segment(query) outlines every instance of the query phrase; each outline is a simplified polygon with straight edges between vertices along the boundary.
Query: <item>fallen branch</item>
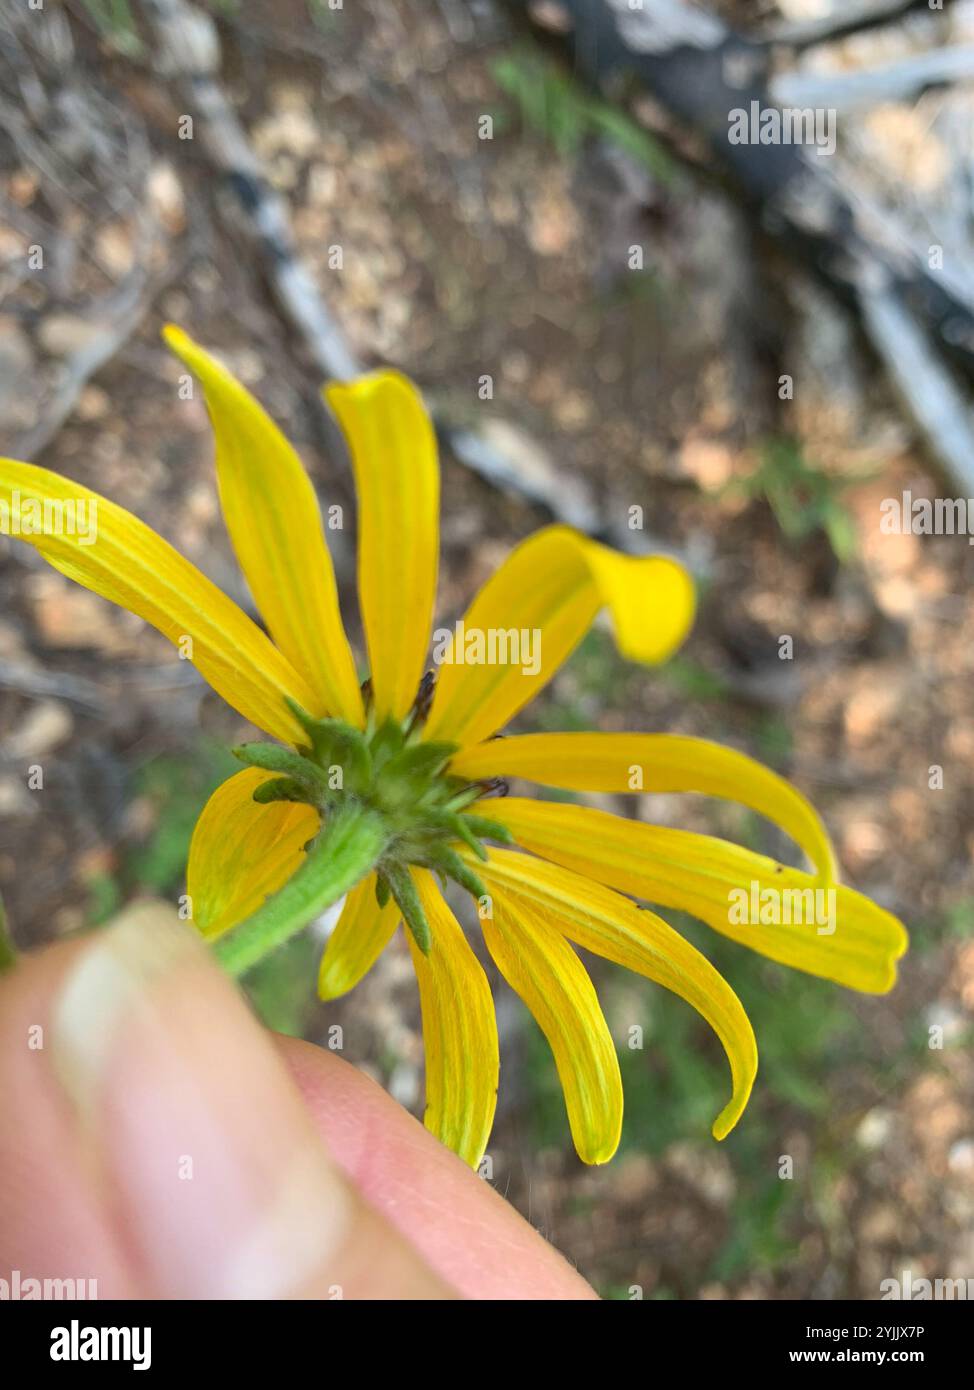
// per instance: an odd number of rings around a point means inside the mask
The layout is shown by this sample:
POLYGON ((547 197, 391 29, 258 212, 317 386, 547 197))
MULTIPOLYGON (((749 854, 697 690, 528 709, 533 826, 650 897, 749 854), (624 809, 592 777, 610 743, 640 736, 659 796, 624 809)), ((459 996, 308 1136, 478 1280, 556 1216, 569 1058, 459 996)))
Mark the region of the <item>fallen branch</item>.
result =
POLYGON ((784 73, 772 78, 769 89, 772 99, 781 106, 827 108, 842 113, 887 102, 895 102, 913 99, 933 87, 974 79, 974 45, 934 49, 879 68, 850 72, 822 73, 784 73))
MULTIPOLYGON (((172 257, 160 255, 168 239, 154 215, 145 187, 151 154, 142 124, 132 111, 122 112, 114 101, 78 77, 72 33, 64 12, 54 11, 40 21, 23 6, 0 0, 0 124, 23 165, 38 181, 44 195, 25 208, 8 197, 0 201, 0 214, 22 242, 43 252, 43 264, 32 265, 26 253, 8 257, 2 283, 8 292, 32 280, 26 306, 14 307, 14 316, 41 325, 60 315, 74 323, 75 335, 60 348, 44 346, 48 360, 32 364, 26 398, 33 411, 30 425, 25 411, 15 422, 19 429, 4 447, 18 456, 34 457, 48 445, 71 414, 87 382, 130 340, 156 295, 179 271, 172 257), (131 236, 131 267, 121 274, 100 251, 98 230, 118 218, 131 236)), ((23 389, 26 371, 17 384, 23 389)))
MULTIPOLYGON (((327 379, 343 380, 359 374, 363 369, 296 250, 286 202, 270 188, 245 133, 217 80, 220 58, 218 38, 211 19, 184 0, 142 0, 153 27, 157 64, 183 85, 197 115, 202 142, 213 165, 227 180, 249 225, 277 305, 306 346, 317 370, 327 379)), ((538 469, 527 477, 514 456, 501 450, 488 433, 456 426, 433 409, 438 435, 450 454, 489 484, 543 508, 550 516, 598 538, 608 539, 630 551, 652 543, 646 535, 624 530, 617 534, 609 528, 585 488, 566 486, 556 469, 538 469)))
POLYGON ((799 51, 837 41, 851 35, 890 25, 912 12, 930 13, 931 7, 928 0, 845 0, 844 8, 816 19, 804 21, 778 21, 761 30, 761 37, 765 42, 787 46, 799 51))
POLYGON ((95 682, 69 673, 38 669, 3 659, 0 663, 0 687, 32 697, 55 698, 74 704, 91 713, 107 715, 110 707, 106 695, 95 682))
POLYGON ((86 384, 108 362, 114 358, 125 343, 132 337, 164 282, 157 280, 153 281, 143 269, 138 267, 109 302, 102 301, 97 307, 105 322, 62 366, 50 391, 41 401, 34 426, 22 432, 15 440, 12 451, 17 457, 34 458, 51 442, 73 411, 86 384))
POLYGON ((631 88, 633 80, 650 96, 682 137, 689 131, 709 154, 707 168, 730 184, 757 223, 856 312, 944 469, 966 488, 972 465, 965 463, 958 423, 966 407, 950 366, 974 383, 974 303, 964 289, 965 276, 941 276, 919 257, 911 236, 888 214, 870 217, 867 204, 828 170, 827 162, 793 143, 731 143, 731 112, 779 112, 771 96, 772 53, 769 45, 735 33, 720 18, 677 0, 646 0, 634 11, 625 0, 559 0, 538 11, 526 0, 508 0, 529 21, 559 13, 557 24, 545 23, 546 37, 559 48, 567 47, 578 75, 610 96, 631 88), (930 397, 921 412, 916 392, 902 392, 920 339, 930 345, 924 380, 930 397), (913 339, 890 337, 892 323, 914 323, 913 339))

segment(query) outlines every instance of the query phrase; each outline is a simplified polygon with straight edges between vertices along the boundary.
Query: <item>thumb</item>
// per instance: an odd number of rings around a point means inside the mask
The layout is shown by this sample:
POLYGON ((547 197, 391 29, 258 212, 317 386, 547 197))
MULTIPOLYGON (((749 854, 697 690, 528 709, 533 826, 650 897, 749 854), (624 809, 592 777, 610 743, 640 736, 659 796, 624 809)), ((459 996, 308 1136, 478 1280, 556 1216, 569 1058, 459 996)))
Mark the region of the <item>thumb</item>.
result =
MULTIPOLYGON (((326 1152, 278 1052, 198 937, 165 904, 136 903, 74 955, 49 1003, 50 1065, 68 1101, 81 1155, 113 1236, 132 1269, 133 1288, 158 1298, 449 1298, 455 1296, 405 1240, 350 1186, 326 1152)), ((4 981, 6 996, 38 962, 27 962, 4 981)))

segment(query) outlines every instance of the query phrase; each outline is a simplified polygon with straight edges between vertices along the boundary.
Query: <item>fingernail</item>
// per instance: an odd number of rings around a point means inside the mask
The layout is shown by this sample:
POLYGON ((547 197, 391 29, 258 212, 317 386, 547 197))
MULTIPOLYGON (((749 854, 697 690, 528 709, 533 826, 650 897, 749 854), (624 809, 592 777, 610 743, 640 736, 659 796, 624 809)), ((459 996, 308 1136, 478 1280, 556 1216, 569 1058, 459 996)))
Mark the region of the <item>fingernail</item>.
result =
POLYGON ((179 971, 180 964, 194 959, 199 945, 167 905, 154 902, 137 902, 94 939, 64 983, 55 1008, 53 1059, 56 1071, 86 1128, 95 1123, 101 1090, 125 1025, 150 1008, 153 983, 179 971))
POLYGON ((350 1191, 322 1147, 275 1050, 235 988, 219 971, 201 940, 163 903, 136 904, 94 939, 64 981, 52 1020, 53 1063, 101 1169, 121 1233, 154 1296, 193 1298, 280 1298, 318 1272, 346 1237, 353 1212, 350 1191))

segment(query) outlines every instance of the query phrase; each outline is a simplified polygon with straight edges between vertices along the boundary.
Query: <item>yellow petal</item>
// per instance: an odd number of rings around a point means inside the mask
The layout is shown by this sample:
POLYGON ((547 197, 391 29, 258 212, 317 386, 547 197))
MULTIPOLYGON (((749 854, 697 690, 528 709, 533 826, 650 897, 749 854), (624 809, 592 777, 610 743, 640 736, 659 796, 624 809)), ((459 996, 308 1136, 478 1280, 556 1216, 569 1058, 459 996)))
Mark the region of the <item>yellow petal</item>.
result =
POLYGON ((332 561, 325 542, 317 496, 298 454, 253 396, 232 375, 181 330, 169 324, 163 334, 168 345, 202 383, 215 437, 217 474, 222 510, 233 546, 256 603, 275 642, 315 693, 311 714, 338 716, 361 727, 365 719, 354 659, 343 628, 332 561))
POLYGON ((145 619, 188 654, 205 679, 231 706, 260 728, 289 743, 303 737, 300 727, 284 703, 287 695, 306 706, 315 699, 312 690, 264 633, 225 595, 190 562, 134 515, 69 479, 27 463, 0 458, 0 531, 19 536, 37 549, 52 566, 81 585, 145 619), (48 520, 40 534, 30 529, 46 507, 48 520), (94 518, 94 541, 88 542, 88 518, 94 518), (79 503, 85 510, 85 523, 82 527, 79 503))
POLYGON ((399 908, 391 898, 381 910, 375 898, 376 876, 374 871, 349 892, 337 924, 327 943, 321 963, 318 988, 320 999, 327 1000, 339 997, 354 988, 372 967, 395 933, 400 921, 399 908))
POLYGON ((580 1158, 589 1165, 607 1162, 617 1149, 621 1132, 623 1108, 622 1081, 615 1047, 588 972, 567 940, 515 897, 497 893, 493 898, 493 916, 480 922, 488 949, 505 979, 529 1008, 552 1048, 564 1094, 572 1135, 580 1158))
POLYGON ((908 944, 904 927, 894 916, 848 886, 824 885, 812 876, 720 839, 680 830, 643 824, 589 808, 511 798, 491 803, 491 817, 509 827, 519 844, 549 859, 619 890, 660 905, 685 910, 732 939, 776 961, 863 992, 884 993, 895 984, 897 961, 908 944), (734 921, 733 906, 747 901, 746 916, 751 917, 752 884, 759 893, 771 889, 784 917, 786 904, 792 904, 789 915, 803 920, 775 925, 734 921), (829 932, 829 902, 834 908, 835 931, 829 932))
POLYGON ((499 1066, 498 1041, 493 1003, 488 981, 461 928, 440 893, 431 872, 413 868, 412 873, 431 931, 432 943, 428 956, 417 948, 410 932, 407 936, 419 985, 424 1037, 426 1076, 426 1127, 474 1169, 485 1151, 495 1112, 499 1066))
POLYGON ((646 663, 662 662, 683 640, 693 619, 694 601, 693 581, 677 562, 662 556, 632 557, 615 552, 560 524, 541 530, 520 544, 481 589, 463 620, 466 638, 439 666, 437 687, 425 737, 468 745, 482 740, 501 727, 543 688, 578 644, 603 606, 609 607, 617 646, 626 658, 646 663), (493 637, 495 661, 461 662, 460 655, 477 655, 474 643, 482 640, 488 657, 493 637), (510 635, 526 633, 528 646, 514 653, 510 635))
POLYGON ((823 877, 838 878, 836 856, 826 829, 812 805, 790 783, 745 754, 700 738, 660 734, 598 733, 528 734, 490 741, 462 751, 451 760, 450 772, 474 780, 496 776, 516 776, 559 788, 601 792, 694 792, 728 799, 753 809, 779 825, 804 849, 823 877))
POLYGON ((426 664, 437 581, 439 530, 439 471, 435 433, 418 391, 404 376, 385 370, 347 385, 329 385, 324 393, 347 438, 355 475, 358 504, 358 577, 360 605, 368 649, 375 714, 380 721, 388 715, 400 720, 411 708, 426 664))
POLYGON ((275 893, 299 868, 304 859, 304 845, 318 832, 319 816, 311 806, 277 801, 263 805, 253 801, 254 790, 274 775, 250 767, 232 776, 213 793, 198 819, 191 842, 187 871, 187 892, 191 902, 194 923, 204 936, 212 939, 252 914, 270 894, 275 893))
MULTIPOLYGON (((581 947, 656 981, 691 1003, 717 1033, 727 1054, 732 1076, 732 1097, 713 1123, 713 1135, 720 1140, 733 1128, 746 1106, 757 1069, 757 1054, 753 1031, 741 1004, 727 982, 701 954, 653 912, 639 908, 610 889, 565 869, 515 851, 490 849, 488 864, 477 862, 476 870, 487 886, 523 900, 547 922, 581 947)), ((470 851, 462 850, 462 855, 474 864, 470 851)))

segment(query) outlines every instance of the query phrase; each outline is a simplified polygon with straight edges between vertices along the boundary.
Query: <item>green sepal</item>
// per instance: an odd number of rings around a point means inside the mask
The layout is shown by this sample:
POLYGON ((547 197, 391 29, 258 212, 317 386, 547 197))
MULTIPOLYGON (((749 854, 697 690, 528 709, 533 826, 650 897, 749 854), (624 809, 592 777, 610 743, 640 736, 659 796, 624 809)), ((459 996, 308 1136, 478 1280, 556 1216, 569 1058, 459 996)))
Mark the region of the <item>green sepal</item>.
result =
POLYGON ((364 790, 369 784, 372 774, 372 759, 367 739, 361 731, 339 719, 311 717, 296 701, 286 696, 287 704, 311 740, 311 753, 316 763, 323 768, 337 766, 342 769, 344 782, 353 790, 364 790))
POLYGON ((456 778, 454 782, 455 789, 447 803, 445 809, 452 811, 461 811, 480 798, 483 789, 479 783, 462 783, 456 778))
POLYGON ((457 818, 467 825, 474 836, 484 839, 492 839, 504 845, 512 845, 516 843, 513 835, 507 827, 488 818, 477 815, 464 814, 457 818))
POLYGON ((268 771, 279 773, 297 782, 317 798, 328 793, 327 778, 322 770, 299 754, 274 743, 256 742, 237 746, 232 750, 233 755, 246 764, 268 771))
POLYGON ((300 705, 300 703, 289 696, 285 695, 284 700, 288 708, 312 739, 314 727, 319 721, 300 705))
POLYGON ((438 847, 430 862, 437 871, 452 879, 478 900, 488 895, 486 888, 478 876, 455 851, 446 846, 438 847))
POLYGON ((487 852, 472 829, 465 822, 466 818, 454 812, 446 811, 432 813, 429 818, 429 824, 446 832, 455 838, 463 841, 485 863, 487 859, 487 852))
POLYGON ((375 896, 376 902, 380 910, 384 909, 390 899, 390 889, 388 881, 382 873, 378 873, 376 877, 375 892, 375 896))
POLYGON ((255 789, 252 799, 259 804, 268 804, 274 802, 294 802, 317 805, 313 795, 303 786, 293 778, 281 777, 264 782, 255 789))
POLYGON ((373 766, 376 772, 384 768, 388 762, 402 751, 405 741, 405 736, 402 728, 395 720, 388 718, 373 734, 370 745, 373 766))
POLYGON ((428 780, 434 776, 457 750, 458 745, 446 742, 422 742, 407 747, 390 759, 384 769, 384 776, 413 779, 428 780))
POLYGON ((334 725, 328 732, 331 740, 327 751, 328 755, 326 766, 336 766, 341 767, 346 788, 365 792, 372 780, 372 759, 370 750, 364 735, 360 731, 338 721, 328 721, 334 725))
POLYGON ((394 861, 383 864, 382 873, 409 929, 418 947, 424 955, 428 955, 432 945, 430 929, 412 877, 406 867, 394 861))

